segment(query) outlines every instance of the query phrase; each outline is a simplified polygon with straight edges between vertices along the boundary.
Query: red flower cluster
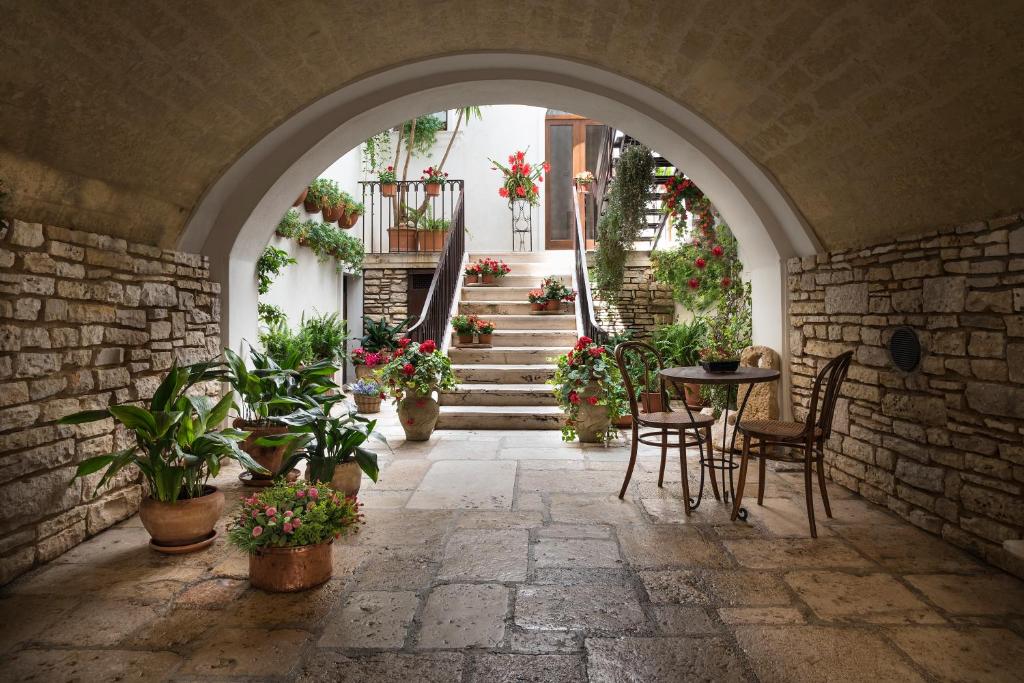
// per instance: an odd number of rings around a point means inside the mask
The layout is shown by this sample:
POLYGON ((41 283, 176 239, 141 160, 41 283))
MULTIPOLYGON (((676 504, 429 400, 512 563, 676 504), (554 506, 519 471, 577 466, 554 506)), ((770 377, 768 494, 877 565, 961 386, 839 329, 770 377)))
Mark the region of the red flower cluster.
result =
POLYGON ((478 269, 476 272, 483 275, 494 275, 500 277, 506 275, 511 272, 511 267, 499 259, 488 258, 484 258, 478 260, 474 267, 478 269))
POLYGON ((538 183, 543 182, 543 173, 549 172, 550 166, 546 161, 541 164, 543 171, 525 161, 525 152, 521 150, 509 155, 507 167, 493 160, 494 168, 502 172, 504 176, 503 184, 498 190, 499 195, 504 198, 515 199, 525 199, 531 204, 536 204, 539 198, 539 188, 538 183))
POLYGON ((369 352, 360 347, 351 352, 351 361, 355 366, 364 365, 372 368, 387 363, 389 359, 388 351, 382 350, 375 352, 369 352))
POLYGON ((436 344, 433 339, 429 339, 419 344, 419 351, 426 354, 433 353, 436 349, 436 344))
POLYGON ((427 183, 440 183, 446 180, 449 174, 441 170, 441 169, 431 166, 423 170, 421 180, 427 183))

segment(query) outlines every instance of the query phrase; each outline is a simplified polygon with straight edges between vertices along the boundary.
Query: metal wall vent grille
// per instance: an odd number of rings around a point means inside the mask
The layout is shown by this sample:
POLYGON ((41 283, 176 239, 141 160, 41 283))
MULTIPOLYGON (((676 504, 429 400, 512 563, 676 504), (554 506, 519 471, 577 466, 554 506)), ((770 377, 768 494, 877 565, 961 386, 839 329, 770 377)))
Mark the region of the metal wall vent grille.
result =
POLYGON ((898 369, 905 372, 911 372, 917 368, 921 359, 921 346, 917 333, 909 327, 900 327, 894 330, 889 340, 888 347, 891 360, 898 369))

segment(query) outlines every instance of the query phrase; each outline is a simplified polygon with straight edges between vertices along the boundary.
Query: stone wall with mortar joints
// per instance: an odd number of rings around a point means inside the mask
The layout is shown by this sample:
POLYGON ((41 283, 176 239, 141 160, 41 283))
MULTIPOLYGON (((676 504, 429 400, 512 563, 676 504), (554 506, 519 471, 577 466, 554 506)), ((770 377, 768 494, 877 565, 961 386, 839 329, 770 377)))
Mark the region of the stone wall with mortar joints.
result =
POLYGON ((388 318, 390 322, 396 323, 408 317, 408 270, 400 268, 375 268, 363 270, 363 318, 376 320, 382 317, 388 318))
POLYGON ((865 248, 789 260, 788 269, 794 408, 799 418, 805 415, 816 369, 842 351, 855 350, 854 361, 844 388, 826 458, 831 479, 892 510, 914 523, 1018 575, 1024 575, 1019 539, 1024 538, 1024 216, 1016 215, 865 248), (903 374, 891 364, 886 345, 894 327, 910 325, 920 336, 923 352, 919 369, 903 374))
MULTIPOLYGON (((627 257, 622 289, 613 300, 605 300, 595 291, 594 306, 599 323, 609 332, 635 331, 637 338, 649 338, 657 328, 673 322, 675 309, 671 287, 653 280, 650 252, 634 252, 627 257)), ((588 261, 593 262, 593 257, 588 254, 588 261)))
MULTIPOLYGON (((134 513, 145 491, 137 471, 125 471, 93 498, 99 475, 72 482, 76 464, 84 458, 129 446, 131 440, 109 420, 76 427, 57 425, 57 419, 72 412, 150 398, 171 363, 185 364, 207 360, 219 354, 219 285, 210 281, 207 260, 199 255, 174 252, 102 235, 15 221, 0 236, 0 472, 0 584, 60 554, 90 536, 134 513)), ((201 389, 215 394, 220 388, 212 385, 201 389)))

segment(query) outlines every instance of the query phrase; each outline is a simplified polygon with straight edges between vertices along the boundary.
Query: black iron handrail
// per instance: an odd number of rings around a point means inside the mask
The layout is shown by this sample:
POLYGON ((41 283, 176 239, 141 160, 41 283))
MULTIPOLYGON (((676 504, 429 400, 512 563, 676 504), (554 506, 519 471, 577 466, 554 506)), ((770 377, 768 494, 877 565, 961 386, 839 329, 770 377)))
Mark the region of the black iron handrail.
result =
POLYGON ((365 251, 369 254, 425 252, 437 253, 443 248, 440 238, 424 229, 425 222, 430 219, 453 221, 457 192, 461 194, 464 186, 464 180, 451 179, 441 182, 438 195, 427 195, 427 183, 421 180, 394 182, 393 195, 384 195, 382 184, 378 181, 360 181, 364 211, 361 222, 361 235, 365 251))
MULTIPOLYGON (((578 201, 574 202, 576 225, 575 264, 575 281, 577 289, 577 300, 580 307, 583 333, 599 344, 605 344, 609 338, 609 334, 597 321, 592 299, 586 255, 586 246, 584 225, 580 213, 578 201)), ((600 200, 596 195, 582 193, 584 202, 591 196, 595 204, 595 212, 600 200)))
POLYGON ((453 207, 451 228, 447 236, 430 285, 422 311, 418 319, 408 332, 408 337, 419 342, 432 339, 441 347, 447 339, 446 334, 453 303, 463 270, 465 251, 465 223, 464 194, 461 190, 453 207))

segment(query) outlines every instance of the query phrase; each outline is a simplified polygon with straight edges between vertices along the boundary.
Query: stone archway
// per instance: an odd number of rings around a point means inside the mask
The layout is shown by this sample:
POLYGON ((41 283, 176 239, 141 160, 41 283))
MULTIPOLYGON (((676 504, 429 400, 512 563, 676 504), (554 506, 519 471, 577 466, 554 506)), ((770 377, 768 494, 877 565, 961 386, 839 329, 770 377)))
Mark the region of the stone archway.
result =
POLYGON ((306 183, 344 153, 383 128, 420 113, 463 105, 511 103, 560 108, 586 114, 635 135, 685 170, 710 197, 738 236, 754 290, 754 341, 785 352, 784 259, 818 252, 818 241, 783 192, 765 172, 715 128, 688 109, 644 85, 609 72, 564 59, 520 54, 468 54, 427 60, 393 68, 344 87, 295 114, 242 155, 207 192, 191 216, 178 247, 210 256, 213 277, 223 283, 223 340, 232 347, 256 329, 256 292, 252 277, 253 266, 268 237, 267 232, 306 183))

